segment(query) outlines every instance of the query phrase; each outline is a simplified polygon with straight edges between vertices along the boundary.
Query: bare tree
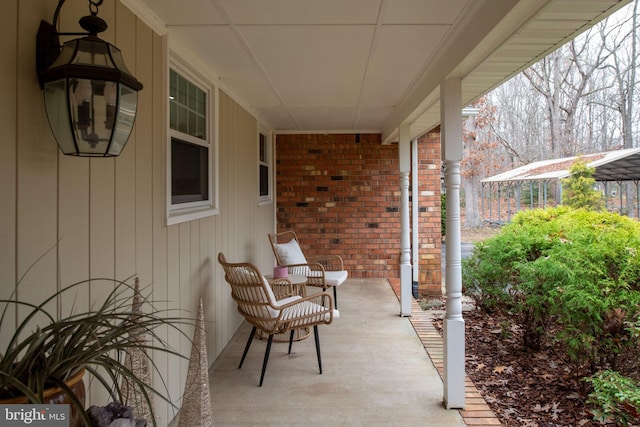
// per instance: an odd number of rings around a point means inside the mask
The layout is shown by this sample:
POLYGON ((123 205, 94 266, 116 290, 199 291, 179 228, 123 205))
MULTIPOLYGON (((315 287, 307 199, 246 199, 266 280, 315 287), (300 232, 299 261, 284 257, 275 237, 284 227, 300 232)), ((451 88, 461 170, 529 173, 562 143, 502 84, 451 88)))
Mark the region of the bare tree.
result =
POLYGON ((610 53, 611 60, 606 64, 609 75, 604 77, 613 80, 613 89, 611 93, 609 106, 614 109, 620 114, 622 123, 622 139, 624 148, 634 148, 633 127, 633 118, 637 60, 637 39, 638 1, 636 0, 633 9, 628 9, 628 13, 624 15, 617 15, 615 20, 611 18, 606 21, 613 24, 599 26, 599 32, 604 49, 610 53))
MULTIPOLYGON (((490 175, 534 161, 637 146, 637 124, 640 120, 640 109, 634 107, 640 100, 640 91, 636 90, 638 58, 638 31, 640 0, 634 0, 633 4, 624 7, 604 21, 565 45, 493 91, 477 104, 481 112, 475 120, 468 120, 465 137, 465 158, 462 171, 465 182, 467 225, 479 224, 477 217, 479 209, 480 180, 490 175)), ((633 196, 627 192, 627 213, 633 214, 633 196)))
POLYGON ((482 98, 473 104, 479 111, 478 115, 467 120, 464 133, 464 157, 462 163, 462 174, 465 199, 465 227, 476 228, 482 226, 482 219, 478 208, 480 204, 479 197, 482 179, 491 175, 504 167, 505 150, 496 139, 492 129, 492 124, 495 120, 495 107, 489 104, 486 98, 482 98))
MULTIPOLYGON (((612 87, 605 105, 614 110, 620 115, 622 148, 633 148, 635 145, 633 132, 634 114, 634 104, 637 100, 635 95, 636 75, 638 48, 638 0, 636 0, 632 8, 628 8, 624 14, 617 14, 607 20, 607 24, 599 27, 601 42, 605 50, 610 53, 610 61, 608 61, 606 70, 608 73, 602 78, 612 81, 612 87)), ((626 185, 626 209, 628 215, 635 216, 635 211, 634 195, 635 189, 632 185, 626 185)))
POLYGON ((549 129, 544 112, 545 99, 531 86, 523 75, 519 74, 489 94, 488 99, 496 106, 495 113, 495 120, 490 123, 491 129, 497 140, 504 147, 511 161, 511 167, 529 163, 550 156, 548 135, 549 129))
POLYGON ((599 86, 590 84, 595 72, 604 67, 608 57, 611 53, 605 50, 602 44, 593 42, 594 36, 593 31, 589 31, 579 38, 573 40, 549 55, 523 72, 531 84, 546 100, 547 119, 549 123, 550 133, 550 150, 552 158, 578 154, 575 135, 576 117, 581 102, 592 93, 602 90, 599 86))

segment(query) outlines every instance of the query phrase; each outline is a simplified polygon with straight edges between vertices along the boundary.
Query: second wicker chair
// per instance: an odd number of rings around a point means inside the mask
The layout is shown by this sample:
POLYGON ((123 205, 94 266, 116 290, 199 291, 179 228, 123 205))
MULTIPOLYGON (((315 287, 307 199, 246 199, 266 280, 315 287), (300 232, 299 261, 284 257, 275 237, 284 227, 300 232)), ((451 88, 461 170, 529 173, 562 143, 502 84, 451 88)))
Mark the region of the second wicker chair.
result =
MULTIPOLYGON (((318 331, 318 325, 330 323, 339 316, 339 312, 333 308, 333 301, 330 294, 322 292, 306 297, 294 295, 277 300, 268 282, 255 266, 249 263, 229 263, 221 252, 217 257, 225 272, 225 279, 231 287, 231 294, 233 299, 237 304, 237 308, 248 323, 252 325, 252 329, 241 359, 239 368, 241 368, 257 331, 263 336, 268 336, 259 385, 262 386, 272 342, 274 335, 290 332, 289 351, 290 355, 295 330, 301 328, 309 328, 313 326, 319 370, 322 375, 322 368, 320 346, 318 331)), ((280 287, 288 279, 280 279, 278 283, 280 287)))

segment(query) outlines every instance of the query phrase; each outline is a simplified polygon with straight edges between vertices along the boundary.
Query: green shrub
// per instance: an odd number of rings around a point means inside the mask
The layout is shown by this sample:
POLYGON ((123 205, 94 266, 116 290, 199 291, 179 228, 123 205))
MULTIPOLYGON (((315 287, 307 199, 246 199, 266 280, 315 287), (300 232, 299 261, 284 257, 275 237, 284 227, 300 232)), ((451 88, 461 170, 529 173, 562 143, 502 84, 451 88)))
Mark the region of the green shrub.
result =
POLYGON ((596 169, 588 166, 583 160, 578 160, 570 168, 570 176, 561 180, 563 188, 562 201, 565 205, 575 208, 583 208, 593 210, 598 210, 603 208, 603 198, 601 193, 594 189, 595 181, 593 177, 596 169))
POLYGON ((640 387, 637 382, 630 378, 623 376, 616 372, 605 370, 585 379, 593 387, 593 391, 589 395, 587 403, 593 415, 595 420, 605 423, 609 423, 613 422, 617 425, 627 426, 631 422, 637 423, 640 409, 640 387))
POLYGON ((636 221, 616 214, 560 207, 519 212, 502 230, 500 234, 476 245, 473 255, 463 262, 463 283, 480 308, 488 312, 497 311, 507 314, 524 330, 523 344, 527 348, 537 350, 547 335, 550 326, 554 326, 554 339, 562 346, 578 367, 592 373, 601 367, 616 367, 619 355, 638 344, 638 337, 627 325, 636 321, 640 313, 640 227, 636 221))
POLYGON ((471 257, 463 261, 463 282, 479 308, 489 312, 499 312, 510 315, 525 330, 524 343, 526 348, 537 349, 549 317, 550 308, 547 299, 550 297, 548 287, 562 271, 544 256, 552 247, 558 235, 555 224, 551 219, 562 212, 559 208, 556 213, 546 210, 539 210, 522 212, 514 216, 511 223, 505 225, 497 236, 477 244, 471 257))

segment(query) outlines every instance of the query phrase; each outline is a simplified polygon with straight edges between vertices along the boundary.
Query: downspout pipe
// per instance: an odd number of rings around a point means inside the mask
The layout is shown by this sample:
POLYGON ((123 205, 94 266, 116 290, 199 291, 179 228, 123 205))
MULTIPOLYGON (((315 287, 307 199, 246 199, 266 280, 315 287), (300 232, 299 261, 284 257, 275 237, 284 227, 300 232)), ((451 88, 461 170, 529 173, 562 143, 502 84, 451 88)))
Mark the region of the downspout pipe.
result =
POLYGON ((412 228, 412 251, 411 249, 413 270, 412 279, 412 296, 417 299, 419 296, 419 281, 420 269, 419 258, 420 254, 419 245, 419 221, 418 223, 419 213, 420 196, 419 191, 419 174, 418 151, 418 140, 414 139, 412 142, 411 153, 411 162, 412 178, 411 182, 412 228))

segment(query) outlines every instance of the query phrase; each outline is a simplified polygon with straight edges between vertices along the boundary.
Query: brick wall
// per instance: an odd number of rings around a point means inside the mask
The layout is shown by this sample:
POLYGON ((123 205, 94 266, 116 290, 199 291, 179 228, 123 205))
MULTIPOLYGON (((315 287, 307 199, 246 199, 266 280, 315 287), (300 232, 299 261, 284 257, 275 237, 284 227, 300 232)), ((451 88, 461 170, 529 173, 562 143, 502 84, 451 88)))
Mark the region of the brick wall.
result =
POLYGON ((420 248, 419 259, 420 267, 419 290, 421 294, 434 296, 442 294, 442 261, 441 252, 442 248, 441 221, 441 168, 440 135, 439 130, 423 135, 418 141, 418 178, 419 182, 418 189, 420 193, 418 211, 420 234, 419 244, 420 248))
MULTIPOLYGON (((397 144, 381 145, 379 134, 283 134, 276 137, 276 172, 277 230, 293 229, 298 234, 303 250, 310 254, 340 254, 350 275, 357 278, 376 277, 399 278, 400 222, 400 190, 398 148, 397 144)), ((440 166, 439 135, 435 134, 421 139, 419 147, 420 201, 419 214, 421 255, 420 293, 431 293, 435 288, 440 289, 442 280, 440 258, 440 166)))

